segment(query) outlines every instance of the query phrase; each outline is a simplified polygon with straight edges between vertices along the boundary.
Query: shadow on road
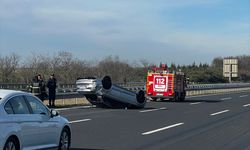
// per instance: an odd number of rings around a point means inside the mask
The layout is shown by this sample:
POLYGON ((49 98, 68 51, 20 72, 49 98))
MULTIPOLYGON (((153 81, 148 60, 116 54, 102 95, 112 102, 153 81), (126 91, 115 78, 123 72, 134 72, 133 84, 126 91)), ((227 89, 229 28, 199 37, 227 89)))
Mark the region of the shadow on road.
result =
POLYGON ((196 100, 188 99, 190 100, 186 100, 180 103, 186 103, 184 102, 189 103, 200 102, 213 103, 221 102, 221 100, 200 100, 194 99, 196 100))
MULTIPOLYGON (((147 107, 147 106, 141 109, 142 110, 147 110, 156 109, 158 107, 147 107)), ((139 108, 139 110, 140 110, 140 109, 139 108)))
POLYGON ((70 148, 70 150, 105 150, 103 149, 95 149, 83 148, 70 148))
POLYGON ((181 101, 172 101, 166 100, 156 101, 156 103, 167 103, 165 102, 172 103, 192 103, 199 102, 214 103, 221 102, 221 100, 205 100, 199 99, 201 100, 197 99, 199 100, 195 99, 196 100, 192 99, 194 100, 191 99, 187 99, 189 100, 181 101))

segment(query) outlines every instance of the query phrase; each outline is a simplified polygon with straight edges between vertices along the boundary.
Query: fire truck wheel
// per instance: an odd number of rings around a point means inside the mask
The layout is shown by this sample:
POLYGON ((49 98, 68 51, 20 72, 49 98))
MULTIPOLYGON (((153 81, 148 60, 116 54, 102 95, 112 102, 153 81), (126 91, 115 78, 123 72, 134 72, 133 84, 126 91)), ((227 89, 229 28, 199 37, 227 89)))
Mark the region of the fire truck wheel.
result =
POLYGON ((174 100, 178 102, 181 101, 181 94, 177 92, 175 92, 175 95, 174 100))
POLYGON ((180 99, 180 101, 184 101, 185 99, 185 93, 182 93, 180 99))

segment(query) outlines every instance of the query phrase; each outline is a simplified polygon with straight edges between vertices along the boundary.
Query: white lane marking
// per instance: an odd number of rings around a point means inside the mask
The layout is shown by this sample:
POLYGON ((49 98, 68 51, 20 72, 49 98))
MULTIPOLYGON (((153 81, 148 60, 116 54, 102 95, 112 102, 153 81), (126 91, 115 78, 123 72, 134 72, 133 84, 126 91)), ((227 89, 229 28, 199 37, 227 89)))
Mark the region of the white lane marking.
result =
POLYGON ((247 104, 243 105, 243 107, 247 107, 250 106, 250 104, 247 104))
POLYGON ((249 96, 247 95, 242 95, 238 97, 240 97, 241 98, 249 96))
POLYGON ((147 135, 161 131, 169 129, 175 127, 185 124, 183 123, 178 123, 176 124, 175 124, 161 128, 154 130, 142 133, 142 135, 147 135))
POLYGON ((228 97, 224 98, 219 99, 221 100, 228 100, 233 99, 231 97, 228 97))
POLYGON ((165 110, 167 108, 165 107, 161 107, 163 108, 153 109, 152 109, 140 111, 142 113, 156 111, 161 110, 165 110))
POLYGON ((77 120, 68 122, 71 123, 69 124, 82 122, 88 121, 92 120, 90 119, 84 119, 80 120, 77 120))
POLYGON ((194 103, 190 103, 190 105, 196 105, 202 103, 200 102, 196 102, 194 103))
POLYGON ((210 116, 214 116, 220 114, 228 112, 230 110, 225 110, 211 114, 210 115, 210 116))

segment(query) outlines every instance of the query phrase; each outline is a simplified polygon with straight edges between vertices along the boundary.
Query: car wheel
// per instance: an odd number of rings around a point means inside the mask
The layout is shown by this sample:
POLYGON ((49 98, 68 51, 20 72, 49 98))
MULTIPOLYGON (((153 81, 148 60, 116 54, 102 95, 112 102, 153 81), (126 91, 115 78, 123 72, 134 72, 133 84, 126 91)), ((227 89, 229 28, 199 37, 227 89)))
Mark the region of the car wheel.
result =
POLYGON ((69 129, 65 128, 64 128, 62 132, 60 137, 60 141, 58 150, 69 150, 70 144, 70 133, 69 129))
POLYGON ((19 150, 19 146, 17 141, 14 137, 10 137, 6 142, 4 146, 4 149, 2 150, 19 150))

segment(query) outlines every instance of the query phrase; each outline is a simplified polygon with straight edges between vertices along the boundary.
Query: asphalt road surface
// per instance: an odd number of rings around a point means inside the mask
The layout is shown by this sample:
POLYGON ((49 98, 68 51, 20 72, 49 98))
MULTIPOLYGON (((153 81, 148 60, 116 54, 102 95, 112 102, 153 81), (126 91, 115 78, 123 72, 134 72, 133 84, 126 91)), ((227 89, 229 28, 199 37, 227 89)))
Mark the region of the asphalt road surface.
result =
POLYGON ((59 110, 60 114, 68 118, 72 126, 72 142, 71 149, 74 150, 225 150, 250 150, 250 92, 244 92, 240 93, 226 94, 188 97, 185 102, 147 102, 145 109, 108 109, 85 107, 74 108, 65 110, 59 110))

